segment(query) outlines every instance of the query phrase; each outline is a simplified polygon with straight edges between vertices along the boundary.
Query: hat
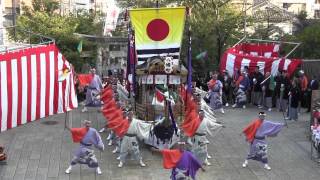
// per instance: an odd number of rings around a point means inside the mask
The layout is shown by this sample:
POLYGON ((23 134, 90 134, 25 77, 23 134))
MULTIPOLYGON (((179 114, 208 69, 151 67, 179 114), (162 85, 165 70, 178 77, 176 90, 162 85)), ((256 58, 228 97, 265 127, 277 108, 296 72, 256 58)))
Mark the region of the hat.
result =
POLYGON ((266 116, 266 113, 264 112, 259 112, 259 116, 262 115, 266 116))
POLYGON ((89 120, 84 120, 83 123, 85 125, 91 125, 92 122, 89 120))

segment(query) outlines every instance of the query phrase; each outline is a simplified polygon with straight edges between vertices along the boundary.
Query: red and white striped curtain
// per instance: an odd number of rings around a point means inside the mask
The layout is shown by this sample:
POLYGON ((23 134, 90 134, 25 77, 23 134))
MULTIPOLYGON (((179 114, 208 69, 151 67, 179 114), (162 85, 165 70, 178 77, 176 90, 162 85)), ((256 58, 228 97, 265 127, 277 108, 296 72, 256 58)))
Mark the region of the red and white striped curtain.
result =
POLYGON ((236 70, 243 70, 245 66, 249 66, 249 73, 253 73, 256 67, 259 66, 261 73, 266 74, 264 73, 269 72, 273 75, 275 75, 281 70, 286 70, 290 76, 294 73, 294 71, 298 68, 302 61, 299 59, 286 59, 278 57, 279 45, 275 44, 256 44, 256 46, 253 44, 240 44, 236 46, 228 49, 225 52, 221 58, 220 65, 220 71, 227 70, 230 76, 232 76, 236 70))
POLYGON ((35 120, 59 113, 63 113, 77 107, 78 105, 74 84, 73 74, 73 69, 69 63, 63 56, 55 45, 47 45, 31 48, 0 54, 0 118, 1 122, 0 124, 1 132, 35 120), (62 70, 68 67, 71 71, 65 80, 61 82, 58 81, 59 76, 63 73, 62 70))

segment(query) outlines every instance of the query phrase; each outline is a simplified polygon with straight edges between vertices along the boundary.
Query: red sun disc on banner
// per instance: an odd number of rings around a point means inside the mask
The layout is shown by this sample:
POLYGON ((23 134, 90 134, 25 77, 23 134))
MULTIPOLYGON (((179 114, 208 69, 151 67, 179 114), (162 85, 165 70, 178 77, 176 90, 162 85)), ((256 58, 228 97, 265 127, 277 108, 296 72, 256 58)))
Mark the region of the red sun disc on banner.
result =
POLYGON ((151 21, 150 21, 148 25, 147 26, 147 33, 150 39, 154 40, 155 41, 161 41, 165 39, 168 35, 169 33, 169 26, 167 22, 165 20, 161 19, 155 19, 151 21))

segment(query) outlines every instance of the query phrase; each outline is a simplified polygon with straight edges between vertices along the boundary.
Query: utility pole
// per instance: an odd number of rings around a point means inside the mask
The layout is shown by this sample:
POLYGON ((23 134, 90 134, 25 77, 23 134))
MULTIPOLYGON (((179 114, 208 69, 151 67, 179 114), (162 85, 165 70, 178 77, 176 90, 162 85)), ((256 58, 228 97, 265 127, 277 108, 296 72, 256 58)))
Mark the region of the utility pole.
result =
POLYGON ((3 8, 2 9, 3 5, 3 1, 0 0, 0 45, 3 45, 4 43, 4 38, 3 33, 4 35, 3 31, 4 33, 3 26, 3 16, 2 12, 3 8))
POLYGON ((16 24, 16 1, 14 0, 12 0, 12 14, 13 20, 12 21, 14 28, 14 37, 16 37, 16 26, 15 28, 16 24))
POLYGON ((244 0, 244 36, 246 36, 246 29, 247 23, 247 19, 246 14, 247 8, 246 4, 247 6, 247 0, 244 0))

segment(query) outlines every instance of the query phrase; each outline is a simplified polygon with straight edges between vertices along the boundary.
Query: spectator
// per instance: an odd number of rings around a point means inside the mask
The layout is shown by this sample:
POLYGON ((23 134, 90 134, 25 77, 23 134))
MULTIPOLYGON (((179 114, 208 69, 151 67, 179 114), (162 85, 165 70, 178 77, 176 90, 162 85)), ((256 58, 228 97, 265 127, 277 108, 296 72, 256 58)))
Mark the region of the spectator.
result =
POLYGON ((218 78, 222 83, 223 84, 222 95, 222 100, 224 105, 228 107, 229 105, 229 104, 231 97, 230 92, 231 84, 232 80, 228 73, 229 72, 225 70, 224 69, 223 74, 220 75, 220 78, 218 78))
POLYGON ((280 74, 275 78, 276 82, 276 86, 275 88, 277 100, 277 104, 279 111, 286 111, 288 102, 288 95, 290 88, 290 81, 289 79, 286 71, 281 71, 281 74, 280 74))
POLYGON ((300 108, 303 107, 308 107, 306 106, 307 104, 306 100, 307 98, 307 94, 308 84, 308 80, 303 70, 300 70, 299 72, 300 88, 301 90, 300 99, 301 97, 300 102, 299 111, 300 113, 300 108))
POLYGON ((267 111, 271 111, 272 109, 272 96, 273 92, 272 85, 273 82, 271 80, 271 76, 270 72, 267 72, 265 75, 265 79, 262 85, 262 89, 264 97, 263 103, 264 103, 263 105, 269 110, 267 111))
POLYGON ((319 82, 316 76, 314 75, 312 79, 309 83, 308 85, 307 98, 306 102, 307 104, 307 112, 310 112, 311 108, 311 104, 312 92, 314 90, 318 90, 319 88, 319 82))
POLYGON ((289 94, 289 108, 287 120, 293 120, 297 121, 298 119, 298 108, 300 96, 299 87, 298 89, 298 84, 297 80, 293 80, 292 83, 292 85, 289 94))
POLYGON ((253 82, 252 99, 252 103, 260 108, 262 108, 262 90, 261 83, 263 80, 263 75, 260 71, 259 66, 256 66, 255 73, 254 71, 252 82, 253 82))

